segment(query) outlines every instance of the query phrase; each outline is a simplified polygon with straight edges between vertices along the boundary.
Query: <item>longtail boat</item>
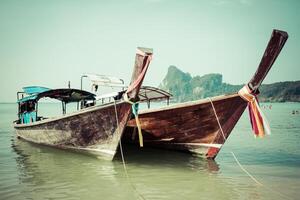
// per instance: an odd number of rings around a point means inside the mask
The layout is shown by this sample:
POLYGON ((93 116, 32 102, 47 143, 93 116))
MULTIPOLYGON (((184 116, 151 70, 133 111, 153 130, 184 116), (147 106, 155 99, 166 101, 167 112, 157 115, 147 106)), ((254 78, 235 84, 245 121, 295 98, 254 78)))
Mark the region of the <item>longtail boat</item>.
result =
MULTIPOLYGON (((231 94, 218 96, 200 100, 188 102, 157 108, 143 110, 139 112, 139 121, 142 132, 144 146, 155 147, 194 153, 203 157, 213 159, 215 158, 241 116, 247 106, 249 107, 251 123, 256 136, 263 137, 264 133, 268 131, 267 123, 263 116, 263 114, 260 110, 257 100, 257 96, 259 93, 259 87, 269 71, 284 45, 288 37, 286 32, 278 30, 273 30, 271 37, 258 68, 252 79, 238 92, 231 94)), ((137 131, 138 127, 135 119, 131 119, 127 124, 122 140, 129 143, 138 143, 137 131)), ((163 94, 161 97, 170 98, 169 94, 163 94)), ((163 91, 157 90, 161 95, 163 91)))
POLYGON ((138 100, 138 94, 149 65, 152 57, 152 49, 144 48, 138 48, 135 59, 135 63, 130 85, 126 91, 121 93, 115 97, 113 102, 100 105, 95 105, 95 95, 89 92, 83 90, 66 88, 67 89, 52 89, 41 87, 25 87, 22 92, 18 92, 18 118, 14 123, 14 127, 16 131, 17 137, 34 143, 65 149, 69 149, 94 155, 108 159, 113 159, 117 150, 121 136, 132 113, 132 104, 138 100), (40 99, 49 97, 61 101, 62 105, 63 115, 58 117, 48 118, 38 115, 38 103, 40 99), (66 105, 72 102, 77 102, 80 107, 77 111, 70 113, 66 113, 66 105))

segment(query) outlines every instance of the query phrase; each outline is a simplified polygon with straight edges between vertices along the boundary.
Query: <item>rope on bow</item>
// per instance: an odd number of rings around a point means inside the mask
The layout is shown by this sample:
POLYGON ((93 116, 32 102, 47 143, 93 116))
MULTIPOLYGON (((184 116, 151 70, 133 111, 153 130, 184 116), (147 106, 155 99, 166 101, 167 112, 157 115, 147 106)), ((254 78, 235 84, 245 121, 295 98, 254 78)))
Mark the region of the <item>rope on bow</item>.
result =
POLYGON ((265 136, 265 134, 270 134, 270 127, 268 122, 265 116, 260 108, 257 97, 255 94, 253 94, 248 85, 246 85, 241 89, 240 89, 238 93, 241 98, 248 102, 248 106, 250 118, 252 129, 255 135, 255 137, 261 137, 261 138, 265 136))

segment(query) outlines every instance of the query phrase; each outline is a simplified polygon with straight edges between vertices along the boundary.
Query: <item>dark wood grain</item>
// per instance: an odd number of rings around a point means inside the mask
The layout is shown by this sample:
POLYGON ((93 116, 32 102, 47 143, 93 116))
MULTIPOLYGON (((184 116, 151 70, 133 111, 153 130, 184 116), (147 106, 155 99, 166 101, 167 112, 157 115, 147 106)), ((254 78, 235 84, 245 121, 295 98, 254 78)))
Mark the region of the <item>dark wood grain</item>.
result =
MULTIPOLYGON (((157 147, 190 152, 197 153, 207 158, 215 158, 220 149, 220 148, 213 152, 215 148, 209 146, 215 144, 221 147, 225 141, 219 127, 210 101, 206 100, 201 100, 186 104, 185 103, 176 105, 176 106, 144 111, 139 114, 139 118, 142 126, 144 142, 145 146, 157 147)), ((225 138, 227 138, 242 114, 248 104, 236 94, 233 95, 211 98, 224 133, 225 138)), ((135 120, 131 119, 128 123, 124 133, 123 142, 138 143, 138 138, 133 136, 136 125, 135 120)))

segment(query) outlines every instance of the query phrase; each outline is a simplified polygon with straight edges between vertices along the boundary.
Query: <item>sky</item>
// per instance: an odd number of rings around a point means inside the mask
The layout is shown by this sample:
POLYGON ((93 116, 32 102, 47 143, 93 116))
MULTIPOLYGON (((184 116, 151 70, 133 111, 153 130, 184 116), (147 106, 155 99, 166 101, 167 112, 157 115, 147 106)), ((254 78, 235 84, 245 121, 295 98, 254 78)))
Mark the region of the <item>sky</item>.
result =
POLYGON ((183 0, 76 0, 0 0, 0 102, 16 102, 16 92, 21 90, 25 86, 38 85, 53 88, 65 88, 70 80, 72 87, 76 88, 80 87, 80 76, 85 73, 94 73, 114 76, 125 79, 125 83, 129 83, 133 67, 136 48, 139 46, 153 48, 154 55, 143 85, 158 86, 165 76, 170 65, 174 65, 193 76, 211 73, 222 73, 223 81, 232 84, 248 83, 255 71, 260 61, 273 29, 279 29, 287 31, 290 35, 288 41, 264 82, 269 83, 284 81, 300 80, 299 56, 300 48, 300 1, 294 0, 183 0))

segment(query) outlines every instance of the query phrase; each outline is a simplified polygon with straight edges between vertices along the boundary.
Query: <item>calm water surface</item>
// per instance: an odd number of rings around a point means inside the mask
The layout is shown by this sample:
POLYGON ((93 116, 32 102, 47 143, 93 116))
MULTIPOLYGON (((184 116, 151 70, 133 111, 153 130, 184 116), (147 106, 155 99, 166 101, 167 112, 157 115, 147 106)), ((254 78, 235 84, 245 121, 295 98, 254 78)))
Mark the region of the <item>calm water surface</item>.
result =
MULTIPOLYGON (((209 161, 187 154, 151 149, 127 147, 124 152, 130 179, 137 191, 143 195, 145 199, 299 199, 300 193, 300 114, 292 116, 292 110, 300 110, 300 103, 277 103, 272 105, 272 109, 264 109, 265 113, 269 119, 273 135, 260 139, 255 139, 252 135, 247 110, 244 114, 215 161, 209 161), (233 151, 245 168, 264 185, 260 187, 241 170, 229 152, 233 151)), ((16 117, 16 104, 0 104, 0 199, 129 199, 139 199, 138 195, 134 192, 125 175, 121 159, 111 162, 97 159, 88 156, 31 144, 15 138, 12 122, 16 117)), ((46 104, 39 107, 48 113, 58 105, 46 104)))

